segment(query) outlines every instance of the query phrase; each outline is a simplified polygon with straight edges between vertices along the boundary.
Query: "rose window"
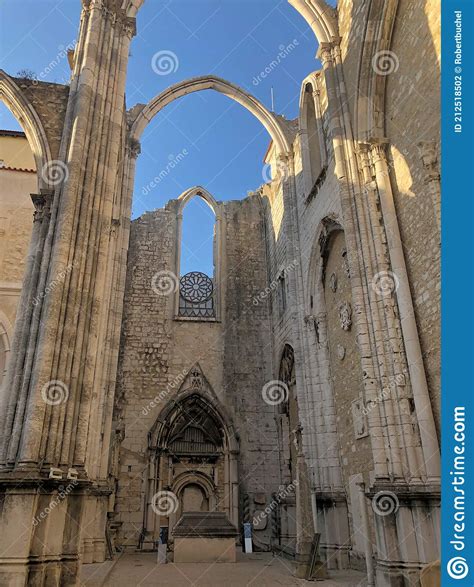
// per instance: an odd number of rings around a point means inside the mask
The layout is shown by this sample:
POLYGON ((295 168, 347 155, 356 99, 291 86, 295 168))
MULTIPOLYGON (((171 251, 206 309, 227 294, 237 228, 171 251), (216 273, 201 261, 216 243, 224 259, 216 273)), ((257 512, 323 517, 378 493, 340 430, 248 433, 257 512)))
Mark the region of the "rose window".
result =
POLYGON ((180 300, 179 315, 187 317, 214 317, 214 310, 213 295, 214 289, 213 280, 203 273, 194 271, 182 276, 180 280, 180 300))

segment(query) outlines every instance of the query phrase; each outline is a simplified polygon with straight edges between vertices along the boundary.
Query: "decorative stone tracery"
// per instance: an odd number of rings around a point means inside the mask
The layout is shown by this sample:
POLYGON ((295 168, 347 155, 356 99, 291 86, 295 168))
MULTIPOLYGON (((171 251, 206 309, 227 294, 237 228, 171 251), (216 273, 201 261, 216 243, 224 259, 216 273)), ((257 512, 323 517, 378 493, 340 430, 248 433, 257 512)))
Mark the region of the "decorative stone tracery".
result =
MULTIPOLYGON (((439 453, 423 356, 393 195, 397 174, 387 160, 386 77, 373 70, 373 56, 390 48, 398 1, 372 2, 351 15, 365 36, 357 54, 347 45, 346 17, 321 0, 290 0, 318 36, 322 69, 303 83, 304 98, 313 100, 321 131, 321 156, 327 147, 327 172, 320 173, 315 187, 305 148, 301 160, 304 188, 298 178, 298 146, 287 124, 242 89, 213 75, 195 78, 170 87, 149 103, 124 112, 125 73, 135 16, 143 0, 84 0, 81 33, 74 57, 68 108, 56 156, 67 167, 69 179, 54 189, 40 172, 31 252, 15 334, 2 419, 2 496, 6 528, 27 527, 74 470, 79 483, 50 519, 51 537, 37 525, 24 541, 5 534, 11 557, 1 559, 0 578, 13 576, 16 584, 39 583, 54 575, 61 584, 77 575, 80 555, 85 563, 105 559, 105 520, 115 488, 110 478, 120 468, 120 451, 129 431, 121 413, 127 398, 117 393, 115 419, 112 423, 123 305, 134 174, 141 132, 155 114, 172 101, 190 92, 213 89, 242 104, 260 120, 272 137, 277 177, 253 199, 264 195, 267 263, 262 273, 272 281, 275 266, 296 259, 301 265, 288 273, 284 306, 268 331, 267 341, 275 350, 273 360, 261 359, 260 371, 272 371, 288 389, 288 398, 277 409, 281 446, 281 471, 272 482, 277 507, 270 515, 276 543, 287 544, 300 556, 312 531, 321 532, 321 551, 333 565, 364 565, 372 585, 376 560, 377 585, 406 581, 417 574, 422 564, 436 558, 439 453), (370 529, 365 503, 383 490, 400 494, 400 507, 389 517, 376 517, 370 529), (395 272, 400 286, 389 296, 379 296, 372 282, 379 273, 395 272), (69 400, 59 405, 44 404, 41 391, 52 381, 65 386, 69 400), (304 246, 316 234, 309 271, 305 274, 304 246), (356 526, 365 524, 366 544, 362 545, 348 525, 356 526), (65 278, 44 296, 47 281, 58 274, 65 278), (311 532, 305 525, 309 494, 312 500, 311 532), (274 231, 272 211, 283 210, 281 225, 274 231), (345 79, 350 74, 355 102, 350 104, 345 79), (428 514, 417 527, 413 521, 421 506, 428 514), (403 537, 432 536, 420 546, 403 537), (81 537, 70 530, 80 525, 86 530, 81 537), (296 516, 298 530, 291 527, 290 511, 296 516), (371 534, 374 530, 377 544, 373 554, 371 534), (14 488, 22 492, 21 508, 14 488), (285 493, 295 479, 298 484, 285 493)), ((153 399, 147 409, 155 419, 149 431, 145 470, 138 493, 145 492, 140 547, 154 546, 161 524, 173 525, 179 513, 191 503, 212 510, 222 504, 232 521, 239 523, 238 443, 228 408, 241 418, 240 389, 232 395, 222 388, 218 400, 198 364, 193 366, 176 394, 177 384, 157 390, 167 400, 155 415, 153 399), (174 493, 179 508, 165 520, 152 509, 158 491, 174 493)), ((239 366, 228 359, 255 325, 237 323, 242 314, 241 301, 226 308, 222 288, 225 225, 224 208, 199 186, 183 193, 176 208, 176 226, 167 224, 167 234, 175 235, 184 203, 196 194, 204 198, 216 213, 218 262, 212 288, 219 320, 231 314, 235 335, 216 362, 225 363, 225 382, 237 378, 239 366)), ((50 134, 46 134, 37 110, 11 77, 0 73, 0 94, 24 127, 40 170, 51 161, 50 134)), ((168 345, 149 340, 137 354, 143 376, 152 373, 152 382, 168 371, 168 345)), ((439 223, 439 174, 433 140, 421 145, 421 167, 434 200, 435 216, 439 223)), ((243 520, 249 521, 254 503, 260 512, 267 496, 254 491, 243 496, 243 520)), ((255 389, 248 404, 262 414, 266 410, 255 389)), ((247 447, 268 439, 248 430, 247 447)), ((270 320, 271 306, 261 299, 257 309, 270 320)), ((304 147, 305 122, 301 116, 299 136, 304 147)))
POLYGON ((199 365, 195 365, 184 380, 177 395, 162 410, 149 434, 148 447, 149 461, 146 475, 143 480, 145 485, 144 525, 141 535, 141 546, 146 548, 159 538, 160 527, 167 526, 169 534, 182 513, 190 503, 197 503, 196 498, 201 490, 204 501, 200 502, 204 509, 223 511, 237 525, 238 499, 235 461, 237 450, 232 425, 223 412, 199 365), (161 515, 154 503, 168 490, 175 496, 176 505, 161 515))

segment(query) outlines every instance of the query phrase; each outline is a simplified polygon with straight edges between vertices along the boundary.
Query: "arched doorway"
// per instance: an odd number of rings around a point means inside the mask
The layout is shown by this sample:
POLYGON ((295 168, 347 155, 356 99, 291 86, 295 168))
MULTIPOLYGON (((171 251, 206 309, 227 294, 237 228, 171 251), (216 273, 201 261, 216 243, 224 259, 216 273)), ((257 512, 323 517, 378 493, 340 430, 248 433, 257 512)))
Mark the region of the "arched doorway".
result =
POLYGON ((180 505, 181 513, 185 512, 200 511, 209 511, 209 500, 200 485, 196 483, 189 483, 183 488, 180 501, 180 505))
POLYGON ((149 434, 149 460, 145 491, 144 520, 141 543, 142 547, 149 546, 158 540, 161 528, 166 527, 172 542, 172 529, 184 511, 224 511, 234 524, 238 524, 238 500, 237 447, 231 423, 221 408, 200 368, 197 364, 191 370, 186 378, 178 395, 165 406, 149 434))

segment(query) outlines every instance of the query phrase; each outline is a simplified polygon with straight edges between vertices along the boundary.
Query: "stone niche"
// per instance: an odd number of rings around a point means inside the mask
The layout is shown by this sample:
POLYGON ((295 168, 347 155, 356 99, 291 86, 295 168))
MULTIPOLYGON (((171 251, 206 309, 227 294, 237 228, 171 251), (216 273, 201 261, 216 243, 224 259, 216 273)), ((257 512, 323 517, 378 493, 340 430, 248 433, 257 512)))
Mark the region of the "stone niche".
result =
POLYGON ((174 563, 211 563, 218 562, 231 563, 236 562, 236 539, 238 532, 236 528, 229 520, 224 512, 185 512, 173 529, 174 543, 174 563))

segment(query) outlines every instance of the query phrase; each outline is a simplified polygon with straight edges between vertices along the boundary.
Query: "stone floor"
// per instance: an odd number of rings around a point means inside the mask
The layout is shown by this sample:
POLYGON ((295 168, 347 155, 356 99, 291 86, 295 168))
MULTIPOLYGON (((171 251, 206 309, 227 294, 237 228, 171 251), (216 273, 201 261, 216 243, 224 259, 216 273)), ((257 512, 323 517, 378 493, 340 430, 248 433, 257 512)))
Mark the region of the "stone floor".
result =
POLYGON ((315 583, 298 579, 293 576, 293 566, 291 561, 263 553, 248 555, 238 554, 238 563, 198 564, 190 563, 158 565, 156 553, 123 554, 114 561, 101 564, 83 565, 80 584, 84 587, 132 587, 136 586, 185 587, 244 587, 248 586, 259 587, 284 586, 288 587, 310 585, 325 587, 365 587, 366 583, 364 574, 353 571, 331 571, 329 579, 315 583))

